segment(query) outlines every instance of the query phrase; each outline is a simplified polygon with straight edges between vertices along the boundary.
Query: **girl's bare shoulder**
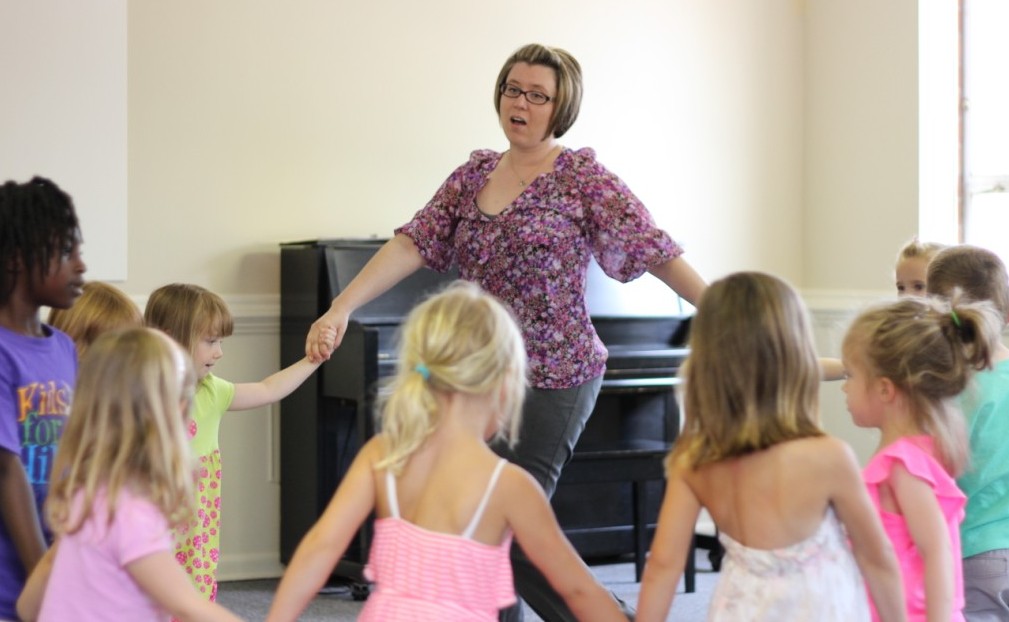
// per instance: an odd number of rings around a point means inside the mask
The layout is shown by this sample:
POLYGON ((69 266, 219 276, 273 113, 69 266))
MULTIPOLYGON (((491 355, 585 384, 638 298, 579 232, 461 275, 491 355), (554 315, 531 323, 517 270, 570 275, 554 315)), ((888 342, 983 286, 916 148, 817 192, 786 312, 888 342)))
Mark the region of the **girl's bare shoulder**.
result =
POLYGON ((387 437, 383 434, 379 433, 368 439, 358 452, 358 457, 373 465, 383 459, 389 452, 389 445, 387 437))
POLYGON ((798 439, 781 444, 781 450, 788 460, 798 465, 803 465, 812 469, 825 469, 832 470, 843 467, 849 467, 857 464, 853 450, 847 443, 835 437, 828 435, 798 439))
MULTIPOLYGON (((819 465, 826 467, 836 466, 842 463, 853 463, 854 454, 849 445, 840 439, 827 435, 813 437, 807 437, 780 442, 761 451, 730 459, 714 464, 728 464, 734 461, 775 463, 784 461, 797 466, 804 465, 814 468, 819 465)), ((696 471, 692 466, 688 456, 682 453, 673 455, 669 463, 669 474, 685 476, 696 471)))
POLYGON ((508 462, 502 469, 496 486, 506 497, 516 500, 521 503, 523 499, 527 502, 539 497, 546 498, 542 488, 529 472, 515 464, 508 462))
POLYGON ((843 441, 835 437, 828 434, 824 434, 819 436, 805 437, 781 443, 781 446, 798 452, 808 452, 814 454, 825 452, 831 455, 841 452, 847 451, 848 445, 843 441))

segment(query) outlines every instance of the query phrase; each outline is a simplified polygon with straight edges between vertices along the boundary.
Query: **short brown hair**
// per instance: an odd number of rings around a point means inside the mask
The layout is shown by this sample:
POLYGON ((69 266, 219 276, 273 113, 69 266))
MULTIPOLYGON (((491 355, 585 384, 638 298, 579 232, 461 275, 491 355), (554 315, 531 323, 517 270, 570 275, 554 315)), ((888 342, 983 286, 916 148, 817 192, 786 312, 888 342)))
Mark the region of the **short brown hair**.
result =
POLYGON ((234 326, 233 317, 223 299, 218 295, 198 285, 176 283, 163 286, 152 293, 146 305, 144 316, 146 325, 163 331, 178 342, 191 356, 194 352, 195 347, 201 338, 210 334, 222 337, 231 336, 234 326))
POLYGON ((518 63, 524 63, 548 67, 554 70, 557 83, 557 91, 554 95, 555 107, 547 131, 547 135, 553 135, 556 139, 562 137, 570 128, 578 117, 582 95, 582 74, 580 64, 572 55, 563 49, 550 47, 539 44, 527 44, 514 52, 504 63, 495 84, 494 93, 495 111, 500 114, 502 96, 500 89, 506 82, 511 69, 518 63))
POLYGON ((964 296, 974 301, 989 301, 994 304, 1004 324, 1009 318, 1009 275, 1003 262, 993 251, 970 245, 959 245, 946 248, 938 252, 928 264, 926 286, 928 294, 951 298, 957 289, 961 290, 964 296))

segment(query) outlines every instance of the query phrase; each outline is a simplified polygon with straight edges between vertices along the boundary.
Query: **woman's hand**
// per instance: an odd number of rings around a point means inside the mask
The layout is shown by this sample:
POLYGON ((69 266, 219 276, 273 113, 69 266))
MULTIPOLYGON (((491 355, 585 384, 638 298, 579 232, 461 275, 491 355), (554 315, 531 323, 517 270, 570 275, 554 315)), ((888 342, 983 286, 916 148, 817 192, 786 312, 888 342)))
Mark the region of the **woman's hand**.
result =
POLYGON ((382 246, 360 271, 332 302, 329 310, 312 324, 306 340, 305 355, 313 363, 320 363, 329 359, 332 353, 342 342, 352 312, 390 289, 397 283, 423 266, 424 260, 411 239, 403 234, 398 234, 382 246))
POLYGON ((318 363, 328 360, 333 352, 341 343, 346 331, 350 314, 334 304, 328 311, 311 325, 306 341, 305 352, 308 359, 313 363, 318 363))

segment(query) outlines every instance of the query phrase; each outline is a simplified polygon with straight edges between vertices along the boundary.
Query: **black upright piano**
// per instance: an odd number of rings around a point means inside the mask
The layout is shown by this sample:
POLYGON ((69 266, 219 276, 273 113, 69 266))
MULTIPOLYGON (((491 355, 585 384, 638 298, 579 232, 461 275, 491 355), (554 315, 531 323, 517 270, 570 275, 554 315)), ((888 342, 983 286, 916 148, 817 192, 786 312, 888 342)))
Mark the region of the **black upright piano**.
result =
MULTIPOLYGON (((406 314, 420 300, 458 276, 453 272, 442 274, 423 268, 353 314, 342 344, 318 372, 281 403, 281 562, 288 563, 302 537, 322 512, 361 445, 374 432, 373 409, 378 382, 394 372, 396 331, 406 314)), ((627 285, 608 279, 594 263, 588 279, 587 301, 593 322, 610 355, 597 405, 578 446, 617 438, 674 441, 681 422, 673 388, 677 371, 687 353, 685 347, 691 309, 650 274, 627 285)), ((281 366, 289 366, 304 356, 304 342, 310 326, 386 240, 382 239, 327 239, 281 244, 281 366)), ((633 550, 630 484, 566 484, 562 475, 552 501, 561 525, 583 558, 617 557, 633 550)), ((333 575, 360 581, 370 535, 370 524, 363 527, 333 575)), ((661 495, 649 495, 648 522, 654 527, 661 495)), ((661 492, 661 482, 656 482, 656 493, 661 492)))

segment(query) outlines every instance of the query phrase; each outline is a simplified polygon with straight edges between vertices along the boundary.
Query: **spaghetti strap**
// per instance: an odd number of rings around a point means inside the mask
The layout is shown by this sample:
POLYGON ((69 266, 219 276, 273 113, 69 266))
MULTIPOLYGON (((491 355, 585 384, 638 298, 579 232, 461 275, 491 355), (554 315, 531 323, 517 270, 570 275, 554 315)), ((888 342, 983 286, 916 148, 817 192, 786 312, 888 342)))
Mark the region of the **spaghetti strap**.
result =
POLYGON ((487 488, 479 504, 475 513, 466 529, 460 536, 465 539, 472 539, 472 535, 480 521, 488 503, 491 495, 502 470, 507 463, 506 459, 500 459, 496 466, 488 483, 487 488))
POLYGON ((386 476, 387 498, 390 510, 390 515, 396 518, 400 518, 400 514, 398 504, 398 499, 395 478, 390 470, 386 470, 386 476))

